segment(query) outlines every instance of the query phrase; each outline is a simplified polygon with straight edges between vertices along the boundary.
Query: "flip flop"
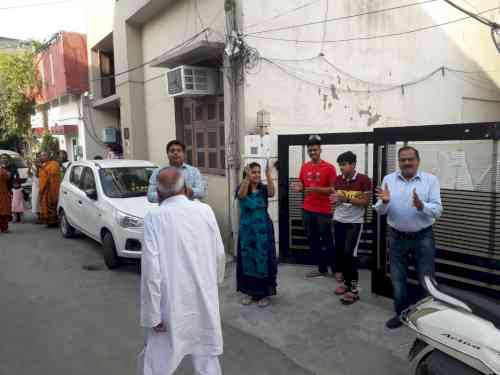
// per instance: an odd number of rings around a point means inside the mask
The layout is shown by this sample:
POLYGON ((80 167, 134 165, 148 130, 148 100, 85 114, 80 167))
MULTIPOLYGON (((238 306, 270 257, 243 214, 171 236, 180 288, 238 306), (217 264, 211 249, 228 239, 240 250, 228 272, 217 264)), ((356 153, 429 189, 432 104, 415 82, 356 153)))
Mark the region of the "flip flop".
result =
POLYGON ((246 296, 241 299, 241 304, 245 306, 249 306, 250 305, 254 302, 253 298, 249 296, 246 296))
POLYGON ((267 298, 264 298, 258 301, 258 307, 263 308, 264 308, 270 305, 271 302, 269 298, 265 297, 267 298))

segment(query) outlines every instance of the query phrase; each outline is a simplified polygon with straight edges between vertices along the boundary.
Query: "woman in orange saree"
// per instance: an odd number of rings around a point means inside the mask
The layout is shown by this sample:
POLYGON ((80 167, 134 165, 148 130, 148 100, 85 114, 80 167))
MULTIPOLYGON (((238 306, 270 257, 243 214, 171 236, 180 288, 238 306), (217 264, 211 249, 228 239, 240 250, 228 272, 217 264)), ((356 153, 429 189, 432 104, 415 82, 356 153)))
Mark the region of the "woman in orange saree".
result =
POLYGON ((48 153, 42 152, 40 157, 42 164, 39 170, 40 206, 40 217, 43 222, 50 226, 56 226, 58 223, 58 216, 57 209, 59 194, 59 190, 61 181, 60 166, 58 162, 54 160, 50 160, 48 153))
POLYGON ((11 193, 9 189, 9 183, 10 175, 5 164, 0 164, 0 232, 4 233, 8 231, 8 222, 12 220, 11 203, 11 193))

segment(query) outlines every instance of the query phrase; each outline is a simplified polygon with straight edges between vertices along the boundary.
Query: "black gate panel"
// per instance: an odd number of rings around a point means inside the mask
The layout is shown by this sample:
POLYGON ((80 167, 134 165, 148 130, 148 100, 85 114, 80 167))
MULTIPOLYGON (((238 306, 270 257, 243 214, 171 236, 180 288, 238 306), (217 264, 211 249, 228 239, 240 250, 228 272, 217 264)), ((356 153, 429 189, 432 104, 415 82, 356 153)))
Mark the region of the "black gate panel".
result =
MULTIPOLYGON (((279 176, 280 193, 279 197, 280 257, 282 261, 291 263, 308 264, 313 264, 314 260, 304 230, 302 205, 304 197, 302 193, 296 193, 293 189, 293 184, 298 181, 298 177, 290 175, 289 168, 291 161, 289 155, 291 146, 305 146, 309 135, 279 135, 278 140, 278 153, 281 166, 279 176)), ((364 146, 366 150, 373 145, 373 133, 341 133, 337 134, 321 134, 324 154, 327 147, 345 145, 344 151, 348 151, 350 146, 364 146)), ((359 250, 360 259, 371 267, 371 262, 375 240, 375 225, 373 211, 369 210, 359 250)), ((323 159, 335 165, 337 160, 330 160, 327 156, 323 159)), ((368 156, 371 160, 372 153, 368 156)), ((305 148, 303 154, 305 155, 305 148)))
MULTIPOLYGON (((434 228, 437 249, 436 260, 436 276, 440 282, 500 299, 500 242, 498 236, 500 232, 500 161, 498 157, 500 124, 468 124, 416 127, 392 129, 376 129, 375 134, 375 153, 378 160, 376 179, 379 185, 384 175, 396 170, 396 153, 398 148, 406 143, 420 150, 424 166, 422 170, 435 173, 441 181, 441 195, 444 209, 442 217, 435 223, 434 228), (441 166, 438 171, 427 170, 432 166, 440 163, 435 160, 435 155, 451 155, 450 160, 441 161, 441 166), (446 153, 447 148, 456 151, 446 153)), ((372 276, 374 292, 391 297, 389 250, 386 221, 384 217, 379 219, 376 261, 372 276)), ((411 281, 416 283, 414 269, 410 269, 411 281)))

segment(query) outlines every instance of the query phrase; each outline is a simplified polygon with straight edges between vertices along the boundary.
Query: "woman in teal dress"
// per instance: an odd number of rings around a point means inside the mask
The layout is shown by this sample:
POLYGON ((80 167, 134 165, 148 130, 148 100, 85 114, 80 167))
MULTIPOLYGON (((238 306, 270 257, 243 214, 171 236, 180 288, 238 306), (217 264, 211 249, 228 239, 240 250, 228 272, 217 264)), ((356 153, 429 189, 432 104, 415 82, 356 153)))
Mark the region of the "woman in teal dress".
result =
POLYGON ((268 198, 273 197, 275 192, 274 185, 272 181, 270 164, 266 169, 267 185, 261 183, 261 166, 257 163, 251 163, 245 169, 243 180, 237 191, 237 195, 240 205, 240 223, 237 260, 237 290, 245 295, 241 302, 244 306, 256 302, 260 308, 270 305, 270 296, 276 295, 277 262, 273 223, 268 213, 268 198))

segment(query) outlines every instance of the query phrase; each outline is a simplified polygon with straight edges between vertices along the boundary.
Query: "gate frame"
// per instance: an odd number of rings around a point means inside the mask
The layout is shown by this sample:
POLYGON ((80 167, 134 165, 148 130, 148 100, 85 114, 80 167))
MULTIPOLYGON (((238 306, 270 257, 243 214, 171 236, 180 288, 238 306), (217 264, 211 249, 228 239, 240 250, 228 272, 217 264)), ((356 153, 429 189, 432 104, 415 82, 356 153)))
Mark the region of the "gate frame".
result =
MULTIPOLYGON (((487 140, 500 141, 500 122, 483 122, 477 123, 407 126, 384 128, 376 128, 371 132, 335 133, 327 133, 319 134, 323 139, 322 145, 349 144, 373 144, 373 186, 379 186, 387 171, 386 164, 387 145, 399 142, 446 141, 487 140)), ((280 161, 279 180, 279 259, 286 263, 299 263, 289 250, 290 238, 289 228, 290 224, 289 205, 289 146, 305 146, 311 133, 307 134, 278 135, 278 160, 280 161)), ((386 217, 374 213, 375 242, 374 243, 371 272, 372 292, 382 296, 392 297, 392 287, 389 279, 385 275, 385 260, 387 247, 386 236, 387 226, 386 217)), ((491 211, 496 210, 496 199, 491 211)))
MULTIPOLYGON (((380 186, 383 178, 387 173, 387 166, 386 159, 387 145, 399 142, 452 141, 483 140, 490 140, 495 141, 500 139, 500 123, 494 122, 487 122, 483 123, 446 124, 440 125, 427 125, 384 128, 378 128, 374 130, 374 146, 373 150, 374 172, 373 180, 374 186, 380 186)), ((374 256, 372 274, 372 292, 376 294, 392 298, 392 286, 389 278, 385 276, 387 241, 387 225, 386 216, 377 216, 376 235, 376 247, 373 251, 374 256)), ((491 208, 493 214, 496 209, 496 199, 491 208)), ((494 245, 492 240, 490 246, 494 245)))
MULTIPOLYGON (((289 202, 289 146, 306 146, 309 135, 317 133, 307 133, 309 134, 278 135, 278 159, 280 164, 279 177, 279 200, 278 204, 279 216, 279 257, 281 262, 296 264, 303 264, 298 257, 294 256, 291 253, 289 248, 290 240, 289 225, 290 227, 289 202)), ((320 133, 319 135, 322 139, 322 146, 332 145, 353 144, 374 144, 374 132, 355 132, 353 133, 320 133)))

